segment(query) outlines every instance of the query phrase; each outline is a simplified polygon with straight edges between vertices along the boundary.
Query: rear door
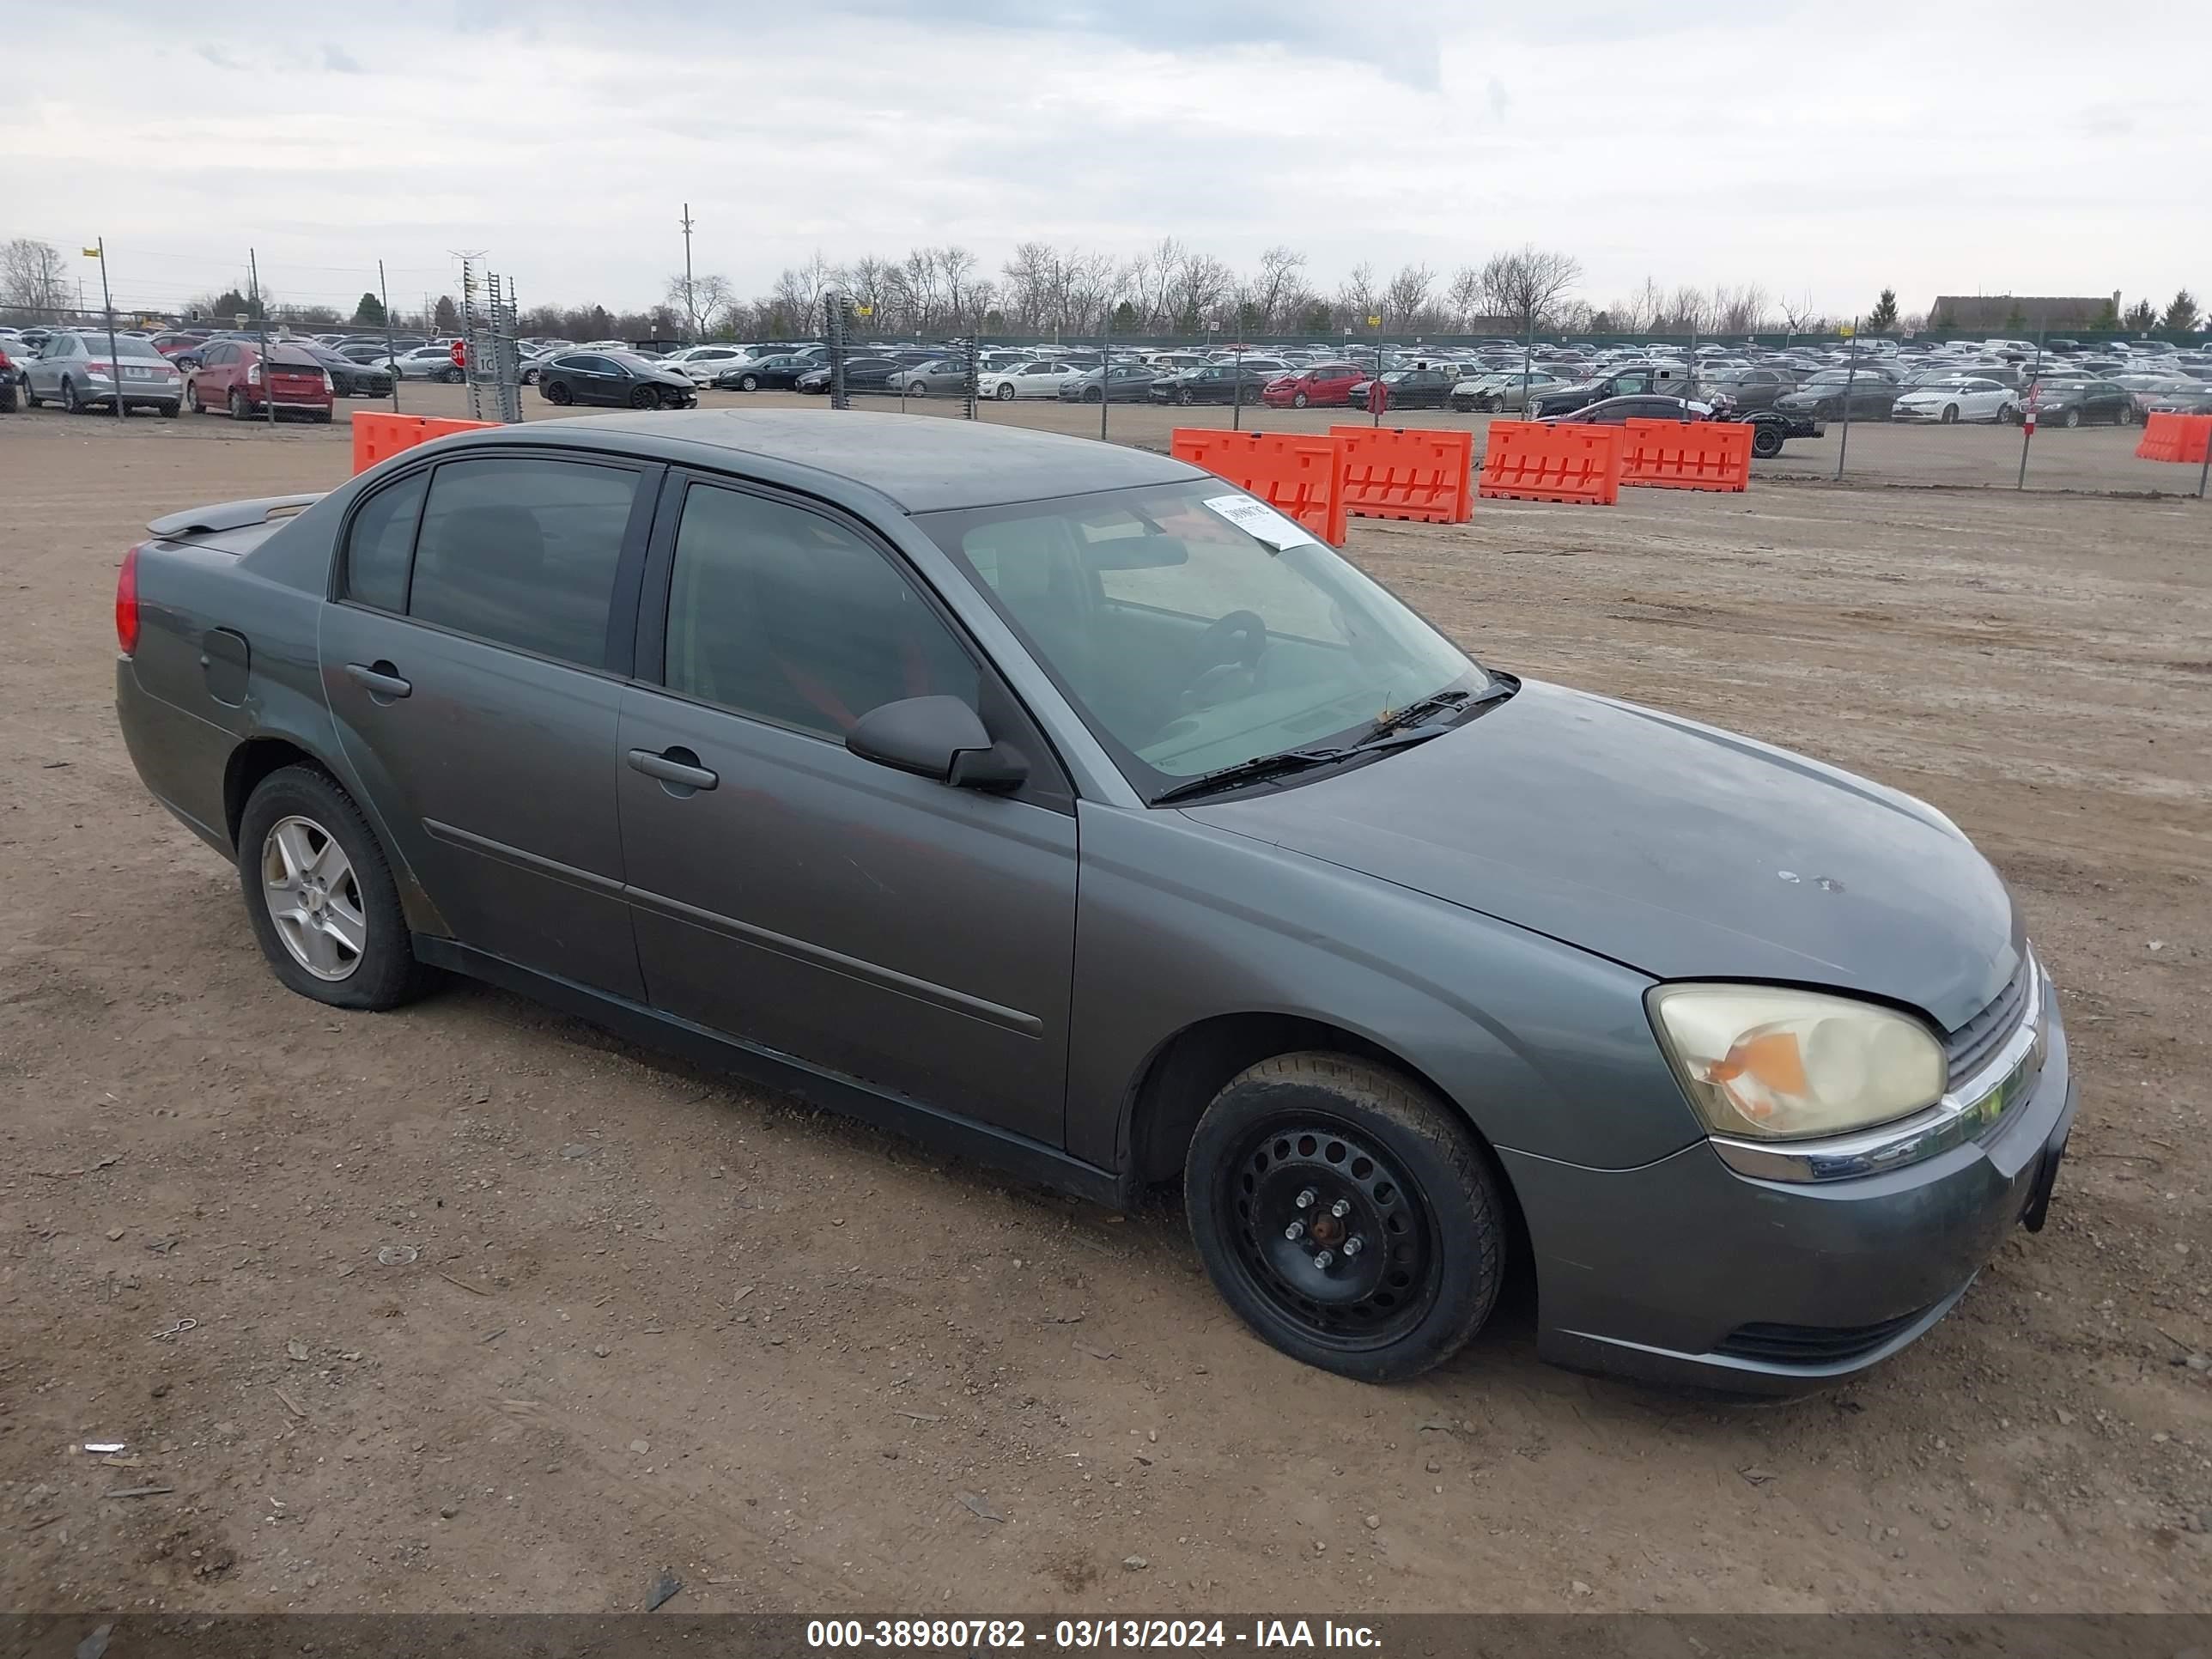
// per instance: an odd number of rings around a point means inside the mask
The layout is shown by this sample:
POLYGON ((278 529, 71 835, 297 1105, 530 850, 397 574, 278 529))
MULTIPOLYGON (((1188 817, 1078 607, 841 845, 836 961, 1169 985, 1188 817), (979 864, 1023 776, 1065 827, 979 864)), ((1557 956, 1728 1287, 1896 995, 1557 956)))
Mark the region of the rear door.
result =
POLYGON ((619 738, 621 827, 640 957, 653 1006, 880 1089, 1060 1146, 1076 890, 1076 823, 1067 787, 1026 717, 899 560, 861 526, 816 504, 721 478, 691 478, 662 515, 643 602, 638 679, 625 696, 619 738), (843 743, 856 720, 881 703, 922 695, 959 696, 1031 760, 1031 780, 1012 796, 957 788, 860 760, 843 743))
POLYGON ((635 592, 660 470, 647 464, 519 451, 460 455, 402 475, 361 500, 346 530, 334 602, 325 608, 320 644, 322 679, 345 749, 374 812, 459 940, 514 963, 636 1000, 643 1000, 626 903, 615 790, 617 720, 635 636, 635 592))

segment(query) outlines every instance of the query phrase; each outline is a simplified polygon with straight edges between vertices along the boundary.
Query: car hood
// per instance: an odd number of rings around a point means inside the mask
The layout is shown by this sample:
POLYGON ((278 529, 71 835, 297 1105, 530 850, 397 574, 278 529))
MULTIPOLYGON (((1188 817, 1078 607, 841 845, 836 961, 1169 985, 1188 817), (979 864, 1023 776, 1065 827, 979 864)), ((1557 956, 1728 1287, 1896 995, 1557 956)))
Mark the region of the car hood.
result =
POLYGON ((1183 809, 1210 825, 1339 865, 1567 942, 1661 978, 1725 978, 1804 983, 1873 994, 1922 1010, 1948 1031, 1988 1005, 2014 975, 2022 945, 2009 895, 1996 872, 1949 820, 1923 802, 1802 756, 1657 711, 1532 681, 1510 699, 1441 737, 1370 763, 1270 793, 1183 809))

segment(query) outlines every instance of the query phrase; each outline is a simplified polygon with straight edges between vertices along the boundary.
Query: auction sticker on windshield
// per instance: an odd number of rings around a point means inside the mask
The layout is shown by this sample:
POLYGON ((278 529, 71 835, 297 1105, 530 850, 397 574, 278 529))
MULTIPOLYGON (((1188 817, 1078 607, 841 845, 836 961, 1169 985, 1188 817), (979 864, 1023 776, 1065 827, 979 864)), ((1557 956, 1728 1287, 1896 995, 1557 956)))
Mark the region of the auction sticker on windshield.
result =
POLYGON ((1281 551, 1299 545, 1317 544, 1317 538, 1296 522, 1265 503, 1249 496, 1232 495, 1204 499, 1203 505, 1238 528, 1281 551))

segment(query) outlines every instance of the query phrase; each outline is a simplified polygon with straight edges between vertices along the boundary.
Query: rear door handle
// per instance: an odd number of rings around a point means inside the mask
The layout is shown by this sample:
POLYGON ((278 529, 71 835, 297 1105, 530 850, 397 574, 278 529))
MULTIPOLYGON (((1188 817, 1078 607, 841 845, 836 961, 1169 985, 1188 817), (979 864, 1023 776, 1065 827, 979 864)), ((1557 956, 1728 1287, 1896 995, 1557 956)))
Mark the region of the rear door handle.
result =
POLYGON ((628 764, 634 769, 684 792, 714 789, 719 782, 718 774, 698 764, 698 757, 686 748, 674 747, 661 752, 631 748, 627 753, 628 764))
POLYGON ((407 697, 411 692, 411 683, 398 675, 391 663, 380 659, 374 665, 347 663, 345 671, 349 677, 380 698, 393 700, 407 697))

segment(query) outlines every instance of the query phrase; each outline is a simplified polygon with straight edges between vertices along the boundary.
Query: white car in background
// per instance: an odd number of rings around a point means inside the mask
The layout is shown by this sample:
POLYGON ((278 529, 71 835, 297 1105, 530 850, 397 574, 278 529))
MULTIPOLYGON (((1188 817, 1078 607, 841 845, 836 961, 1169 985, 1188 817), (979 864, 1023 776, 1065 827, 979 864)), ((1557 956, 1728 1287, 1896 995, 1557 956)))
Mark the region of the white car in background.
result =
POLYGON ((732 344, 696 346, 673 353, 659 361, 659 366, 680 374, 697 386, 710 385, 717 374, 758 355, 750 348, 732 344))
POLYGON ((1893 421, 1952 423, 1965 422, 2006 422, 2018 417, 2021 392, 1991 379, 1961 377, 1911 389, 1899 397, 1890 410, 1893 421))
POLYGON ((979 397, 1009 402, 1019 398, 1057 398, 1060 386, 1086 371, 1074 364, 1056 360, 1031 362, 1008 370, 981 375, 977 381, 979 397))

